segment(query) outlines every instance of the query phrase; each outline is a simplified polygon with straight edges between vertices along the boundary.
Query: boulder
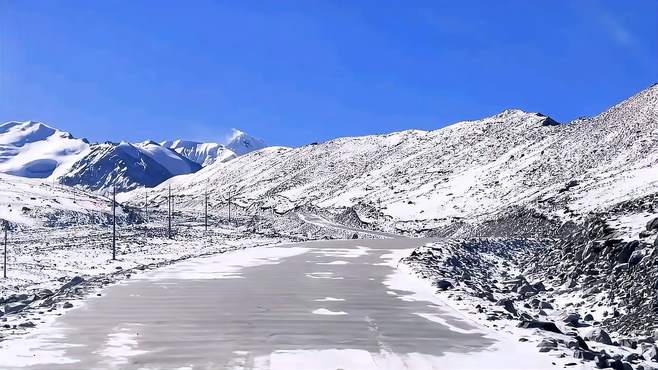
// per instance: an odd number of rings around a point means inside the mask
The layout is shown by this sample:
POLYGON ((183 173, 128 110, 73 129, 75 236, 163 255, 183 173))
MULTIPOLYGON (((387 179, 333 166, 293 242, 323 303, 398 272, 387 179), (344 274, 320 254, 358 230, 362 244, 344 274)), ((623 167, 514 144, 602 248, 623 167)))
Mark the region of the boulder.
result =
POLYGON ((68 309, 68 308, 72 308, 73 306, 70 302, 66 302, 63 304, 63 308, 68 309))
POLYGON ((610 337, 607 332, 601 328, 596 327, 588 330, 582 335, 583 339, 596 342, 601 343, 608 345, 612 345, 612 341, 610 337))
POLYGON ((627 347, 632 349, 636 349, 637 347, 637 341, 631 338, 622 338, 618 340, 620 346, 627 347))
POLYGON ((624 367, 622 361, 618 359, 610 358, 605 360, 605 364, 607 365, 602 368, 611 368, 614 370, 624 370, 624 367))
POLYGON ((551 322, 535 320, 526 320, 519 322, 518 327, 522 328, 535 329, 539 329, 555 333, 562 334, 562 333, 556 325, 555 323, 551 322))
POLYGON ((628 262, 630 266, 634 266, 640 263, 644 257, 644 250, 635 250, 631 255, 628 261, 628 262))
POLYGON ((442 290, 445 290, 453 288, 453 284, 450 281, 442 279, 440 279, 436 281, 435 284, 437 287, 438 288, 442 290))
POLYGON ((40 289, 35 294, 38 299, 44 299, 49 297, 53 295, 54 293, 49 289, 40 289))
POLYGON ((552 338, 545 338, 536 346, 539 348, 557 348, 558 344, 557 340, 552 338))
POLYGON ((544 285, 542 281, 538 281, 530 285, 538 292, 541 292, 546 291, 545 285, 544 285))
POLYGON ((553 306, 549 303, 545 301, 543 301, 539 303, 539 308, 542 309, 553 309, 553 306))
POLYGON ((609 367, 608 362, 609 359, 607 355, 603 354, 597 354, 594 359, 596 367, 600 369, 604 369, 609 367))
POLYGON ((645 360, 656 361, 658 360, 658 351, 657 347, 653 344, 647 343, 642 343, 641 349, 642 355, 643 356, 645 360))
POLYGON ((639 245, 639 241, 635 240, 630 242, 622 244, 617 248, 616 252, 616 261, 621 264, 627 263, 631 255, 639 245))
POLYGON ((587 361, 591 361, 595 359, 596 355, 594 352, 586 350, 575 350, 574 353, 574 357, 580 359, 587 361))
POLYGON ((517 314, 517 311, 512 300, 509 298, 504 298, 495 303, 497 306, 501 306, 507 311, 513 314, 517 314))
POLYGON ((5 304, 4 309, 5 314, 9 314, 21 311, 22 310, 26 307, 27 307, 27 304, 19 302, 15 302, 13 303, 9 303, 5 304))
POLYGON ((628 353, 624 358, 625 361, 632 362, 640 361, 641 357, 639 354, 631 352, 632 353, 628 353))
POLYGON ((68 283, 64 284, 60 289, 60 291, 63 291, 80 284, 85 281, 84 280, 83 278, 79 276, 75 276, 75 277, 71 279, 68 283))
POLYGON ((560 320, 566 324, 574 326, 578 325, 580 318, 580 314, 576 313, 571 312, 573 313, 565 313, 560 316, 560 320))
POLYGON ((646 225, 646 230, 650 231, 654 230, 658 230, 658 217, 649 221, 646 225))

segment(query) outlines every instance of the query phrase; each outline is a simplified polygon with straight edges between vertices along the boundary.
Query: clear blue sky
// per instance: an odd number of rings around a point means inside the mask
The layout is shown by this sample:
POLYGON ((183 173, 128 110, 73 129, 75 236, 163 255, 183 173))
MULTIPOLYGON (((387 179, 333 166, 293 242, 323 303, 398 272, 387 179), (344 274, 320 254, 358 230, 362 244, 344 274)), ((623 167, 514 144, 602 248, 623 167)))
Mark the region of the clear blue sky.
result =
POLYGON ((435 129, 460 120, 479 118, 510 108, 542 112, 562 121, 596 113, 658 81, 657 33, 658 2, 654 0, 622 1, 587 0, 539 1, 266 1, 132 1, 0 0, 0 121, 37 119, 94 141, 184 138, 219 140, 234 126, 266 140, 270 144, 294 146, 341 136, 383 133, 410 128, 435 129))

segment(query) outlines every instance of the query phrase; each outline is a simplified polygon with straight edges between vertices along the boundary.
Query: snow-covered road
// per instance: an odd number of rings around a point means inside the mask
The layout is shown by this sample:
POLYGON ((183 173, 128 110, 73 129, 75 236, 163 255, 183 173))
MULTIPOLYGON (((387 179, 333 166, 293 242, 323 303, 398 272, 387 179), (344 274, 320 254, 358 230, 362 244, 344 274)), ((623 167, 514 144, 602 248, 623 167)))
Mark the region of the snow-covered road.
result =
POLYGON ((79 369, 471 369, 542 369, 551 367, 550 358, 514 338, 503 338, 484 329, 441 302, 429 284, 396 267, 398 259, 426 240, 416 239, 386 239, 309 242, 265 248, 254 248, 186 261, 140 275, 106 289, 100 297, 91 297, 51 323, 42 325, 26 337, 9 340, 0 344, 0 368, 79 369))

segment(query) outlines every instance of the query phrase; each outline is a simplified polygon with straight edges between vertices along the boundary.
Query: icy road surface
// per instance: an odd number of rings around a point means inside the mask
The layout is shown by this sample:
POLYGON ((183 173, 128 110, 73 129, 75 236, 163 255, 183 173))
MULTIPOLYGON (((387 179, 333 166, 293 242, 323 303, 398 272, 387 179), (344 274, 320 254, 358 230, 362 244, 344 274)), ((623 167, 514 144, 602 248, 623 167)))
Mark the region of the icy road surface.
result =
POLYGON ((395 267, 399 258, 424 241, 416 239, 388 239, 310 242, 267 248, 253 248, 184 262, 143 274, 106 289, 101 297, 90 298, 50 324, 42 325, 29 336, 0 342, 0 368, 77 369, 395 369, 518 369, 551 368, 550 359, 512 338, 505 338, 477 326, 441 302, 427 283, 395 267))

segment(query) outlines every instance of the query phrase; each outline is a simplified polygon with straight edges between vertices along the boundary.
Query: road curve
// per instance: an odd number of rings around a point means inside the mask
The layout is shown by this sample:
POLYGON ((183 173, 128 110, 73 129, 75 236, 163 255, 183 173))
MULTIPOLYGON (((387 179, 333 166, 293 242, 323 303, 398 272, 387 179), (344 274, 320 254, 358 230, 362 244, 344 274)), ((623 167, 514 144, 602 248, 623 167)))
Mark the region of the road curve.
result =
POLYGON ((143 274, 106 289, 101 296, 88 299, 50 324, 41 327, 27 337, 0 343, 0 368, 67 369, 436 369, 471 368, 532 368, 526 363, 500 360, 500 341, 443 304, 433 294, 430 286, 395 267, 399 257, 426 241, 417 239, 382 239, 309 242, 266 248, 255 248, 187 261, 143 274))

